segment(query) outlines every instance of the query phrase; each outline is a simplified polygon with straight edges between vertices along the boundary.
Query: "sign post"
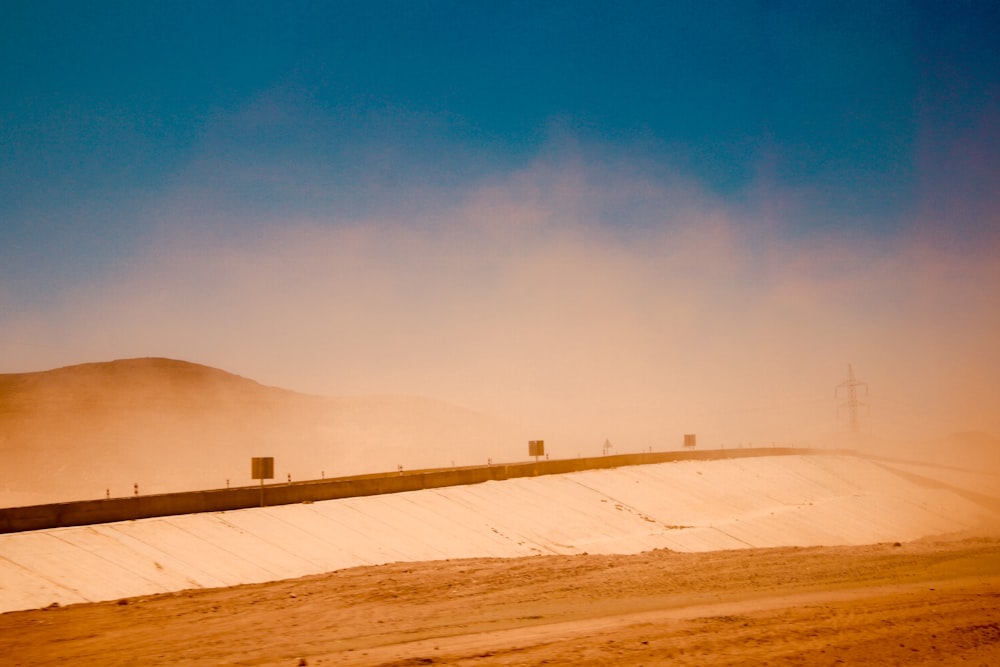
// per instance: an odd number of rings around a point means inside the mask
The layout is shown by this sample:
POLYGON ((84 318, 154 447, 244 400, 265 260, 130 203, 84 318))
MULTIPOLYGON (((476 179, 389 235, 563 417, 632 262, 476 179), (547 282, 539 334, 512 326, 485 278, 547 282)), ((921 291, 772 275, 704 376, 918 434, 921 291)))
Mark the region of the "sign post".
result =
POLYGON ((252 479, 260 479, 260 506, 264 507, 264 479, 274 479, 274 461, 273 457, 252 457, 251 465, 252 479))
POLYGON ((544 455, 544 440, 533 440, 528 442, 529 448, 529 456, 534 456, 537 463, 539 457, 544 455))

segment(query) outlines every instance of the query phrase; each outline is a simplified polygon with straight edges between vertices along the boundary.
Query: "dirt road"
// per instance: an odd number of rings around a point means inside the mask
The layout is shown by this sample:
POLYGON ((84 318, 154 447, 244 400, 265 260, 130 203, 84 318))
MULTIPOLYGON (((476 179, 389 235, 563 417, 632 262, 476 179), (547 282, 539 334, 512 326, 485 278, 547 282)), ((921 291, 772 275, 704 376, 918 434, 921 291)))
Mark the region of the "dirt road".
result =
POLYGON ((683 554, 659 551, 632 556, 556 556, 509 560, 475 559, 359 568, 295 580, 225 589, 205 590, 0 615, 0 658, 7 665, 452 665, 670 665, 1000 664, 1000 538, 979 538, 956 541, 827 548, 788 548, 683 554))

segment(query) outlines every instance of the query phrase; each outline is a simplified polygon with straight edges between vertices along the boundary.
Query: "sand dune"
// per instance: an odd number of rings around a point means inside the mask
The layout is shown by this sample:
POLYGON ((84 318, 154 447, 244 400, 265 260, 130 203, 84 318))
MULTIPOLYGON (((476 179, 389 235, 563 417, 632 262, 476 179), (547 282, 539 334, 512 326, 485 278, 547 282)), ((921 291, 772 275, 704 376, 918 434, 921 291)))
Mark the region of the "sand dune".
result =
POLYGON ((36 373, 0 375, 0 453, 6 465, 0 487, 0 507, 133 494, 135 482, 141 493, 156 493, 251 484, 249 460, 252 456, 274 456, 276 477, 300 480, 406 468, 483 464, 489 458, 521 457, 528 435, 510 422, 431 399, 399 396, 319 397, 271 387, 213 368, 175 360, 149 358, 80 365, 36 373))

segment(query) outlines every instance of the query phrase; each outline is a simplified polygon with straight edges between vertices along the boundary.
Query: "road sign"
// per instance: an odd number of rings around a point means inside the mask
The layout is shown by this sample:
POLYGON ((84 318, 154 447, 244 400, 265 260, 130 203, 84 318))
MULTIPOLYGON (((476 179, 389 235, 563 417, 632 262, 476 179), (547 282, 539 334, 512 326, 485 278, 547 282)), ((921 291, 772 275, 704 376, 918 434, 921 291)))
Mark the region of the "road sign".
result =
POLYGON ((274 479, 274 457, 252 457, 252 479, 274 479))

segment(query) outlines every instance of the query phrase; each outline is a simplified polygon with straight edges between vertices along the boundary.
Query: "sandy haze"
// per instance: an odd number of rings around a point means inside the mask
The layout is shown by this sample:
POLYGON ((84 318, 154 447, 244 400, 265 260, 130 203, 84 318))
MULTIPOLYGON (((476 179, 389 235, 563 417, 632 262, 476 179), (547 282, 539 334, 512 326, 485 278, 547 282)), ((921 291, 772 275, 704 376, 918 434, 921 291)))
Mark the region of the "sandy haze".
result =
MULTIPOLYGON (((606 439, 615 453, 680 449, 683 434, 671 432, 680 422, 663 414, 663 429, 644 438, 622 439, 603 437, 603 431, 548 430, 531 424, 559 424, 559 419, 522 422, 433 399, 413 396, 360 396, 320 397, 268 386, 219 369, 156 357, 79 365, 35 373, 0 375, 0 452, 5 457, 8 473, 0 486, 0 504, 8 506, 133 494, 136 482, 143 494, 251 484, 248 460, 255 455, 276 457, 276 481, 309 479, 405 469, 446 467, 525 460, 527 439, 545 439, 550 457, 601 456, 606 439)), ((811 440, 777 443, 811 447, 850 447, 869 453, 947 465, 971 471, 1000 471, 1000 440, 985 432, 935 433, 897 441, 863 432, 857 439, 842 430, 811 440)), ((700 448, 770 445, 774 440, 718 440, 712 430, 697 433, 700 448)), ((844 402, 847 394, 831 392, 824 409, 844 402)), ((596 416, 580 408, 581 425, 596 416)))
POLYGON ((484 465, 490 457, 523 458, 527 434, 510 422, 435 400, 400 396, 325 398, 269 387, 213 368, 167 359, 137 359, 70 367, 47 372, 0 375, 0 449, 7 463, 7 472, 0 486, 0 503, 6 506, 134 494, 135 482, 143 494, 252 484, 249 459, 254 456, 275 456, 275 481, 313 479, 404 468, 484 465))
POLYGON ((918 440, 964 431, 1000 434, 1000 348, 994 344, 1000 327, 1000 265, 996 237, 987 234, 969 245, 937 234, 931 211, 916 210, 907 231, 888 237, 827 227, 806 233, 789 221, 816 215, 815 193, 788 190, 756 193, 766 201, 726 201, 679 174, 608 150, 565 142, 522 168, 459 191, 387 193, 383 204, 363 215, 232 218, 233 214, 191 204, 191 191, 168 192, 145 213, 154 222, 146 244, 89 280, 36 303, 11 302, 0 316, 4 371, 17 373, 98 360, 156 355, 205 363, 270 385, 328 397, 393 393, 434 398, 521 423, 539 437, 564 435, 599 444, 607 438, 625 448, 674 443, 687 431, 717 443, 820 443, 848 427, 833 388, 846 378, 848 363, 869 386, 862 430, 888 440, 918 440))

